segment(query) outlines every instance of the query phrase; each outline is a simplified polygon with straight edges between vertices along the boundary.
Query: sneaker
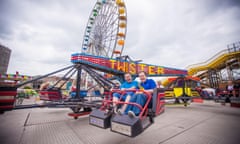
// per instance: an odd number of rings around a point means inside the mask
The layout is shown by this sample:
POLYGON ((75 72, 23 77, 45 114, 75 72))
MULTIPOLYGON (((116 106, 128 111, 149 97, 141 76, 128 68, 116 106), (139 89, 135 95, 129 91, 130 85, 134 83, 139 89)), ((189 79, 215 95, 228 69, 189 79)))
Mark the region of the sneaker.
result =
POLYGON ((104 115, 108 115, 110 112, 107 108, 104 112, 104 115))
POLYGON ((116 115, 118 113, 118 109, 115 107, 114 107, 113 111, 116 115))
POLYGON ((122 115, 124 113, 119 109, 118 108, 117 113, 118 115, 122 115))
POLYGON ((128 116, 132 118, 136 117, 135 113, 132 111, 128 111, 128 116))

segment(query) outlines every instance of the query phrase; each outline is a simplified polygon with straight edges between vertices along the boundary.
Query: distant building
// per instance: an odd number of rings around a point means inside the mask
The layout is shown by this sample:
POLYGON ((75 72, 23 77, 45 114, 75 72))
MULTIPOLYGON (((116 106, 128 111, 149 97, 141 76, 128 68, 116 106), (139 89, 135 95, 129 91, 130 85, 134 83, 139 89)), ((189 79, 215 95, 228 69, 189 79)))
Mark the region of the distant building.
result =
POLYGON ((11 50, 8 48, 0 44, 0 74, 6 74, 7 72, 8 67, 11 53, 11 50))

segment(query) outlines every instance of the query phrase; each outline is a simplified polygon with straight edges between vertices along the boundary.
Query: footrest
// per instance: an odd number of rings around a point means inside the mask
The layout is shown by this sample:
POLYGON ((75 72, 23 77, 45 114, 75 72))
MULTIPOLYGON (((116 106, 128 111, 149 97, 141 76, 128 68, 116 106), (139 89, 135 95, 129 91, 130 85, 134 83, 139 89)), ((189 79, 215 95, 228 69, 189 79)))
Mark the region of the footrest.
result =
POLYGON ((89 118, 89 123, 92 125, 100 127, 105 129, 110 127, 111 114, 110 113, 106 114, 105 112, 98 109, 94 110, 90 113, 89 118))
POLYGON ((111 131, 126 135, 132 137, 136 136, 141 133, 144 129, 141 121, 138 117, 131 118, 127 115, 116 115, 112 118, 111 123, 111 131))

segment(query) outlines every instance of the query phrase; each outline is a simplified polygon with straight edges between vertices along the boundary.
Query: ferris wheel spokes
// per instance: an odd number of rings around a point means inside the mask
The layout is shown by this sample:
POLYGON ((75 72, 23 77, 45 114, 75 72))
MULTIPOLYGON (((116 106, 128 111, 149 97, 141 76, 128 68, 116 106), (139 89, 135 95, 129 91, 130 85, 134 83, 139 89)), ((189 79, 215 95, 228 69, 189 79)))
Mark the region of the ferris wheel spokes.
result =
POLYGON ((126 12, 125 3, 121 0, 98 0, 95 5, 89 17, 89 18, 85 32, 82 48, 82 51, 90 54, 100 56, 111 57, 111 58, 117 55, 121 55, 124 47, 126 34, 126 21, 127 23, 126 12))

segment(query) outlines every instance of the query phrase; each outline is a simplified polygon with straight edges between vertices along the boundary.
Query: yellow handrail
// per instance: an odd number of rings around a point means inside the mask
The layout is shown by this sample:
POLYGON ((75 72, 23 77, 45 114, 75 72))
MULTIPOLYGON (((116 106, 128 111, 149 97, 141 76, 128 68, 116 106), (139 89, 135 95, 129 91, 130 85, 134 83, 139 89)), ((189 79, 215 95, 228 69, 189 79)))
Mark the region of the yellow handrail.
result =
POLYGON ((210 67, 212 66, 216 66, 216 64, 221 62, 224 61, 230 57, 231 57, 237 54, 237 55, 240 54, 240 45, 239 47, 235 47, 223 50, 219 52, 209 59, 207 61, 200 63, 190 65, 187 67, 188 71, 189 76, 190 75, 194 75, 193 74, 199 71, 205 70, 210 67))

